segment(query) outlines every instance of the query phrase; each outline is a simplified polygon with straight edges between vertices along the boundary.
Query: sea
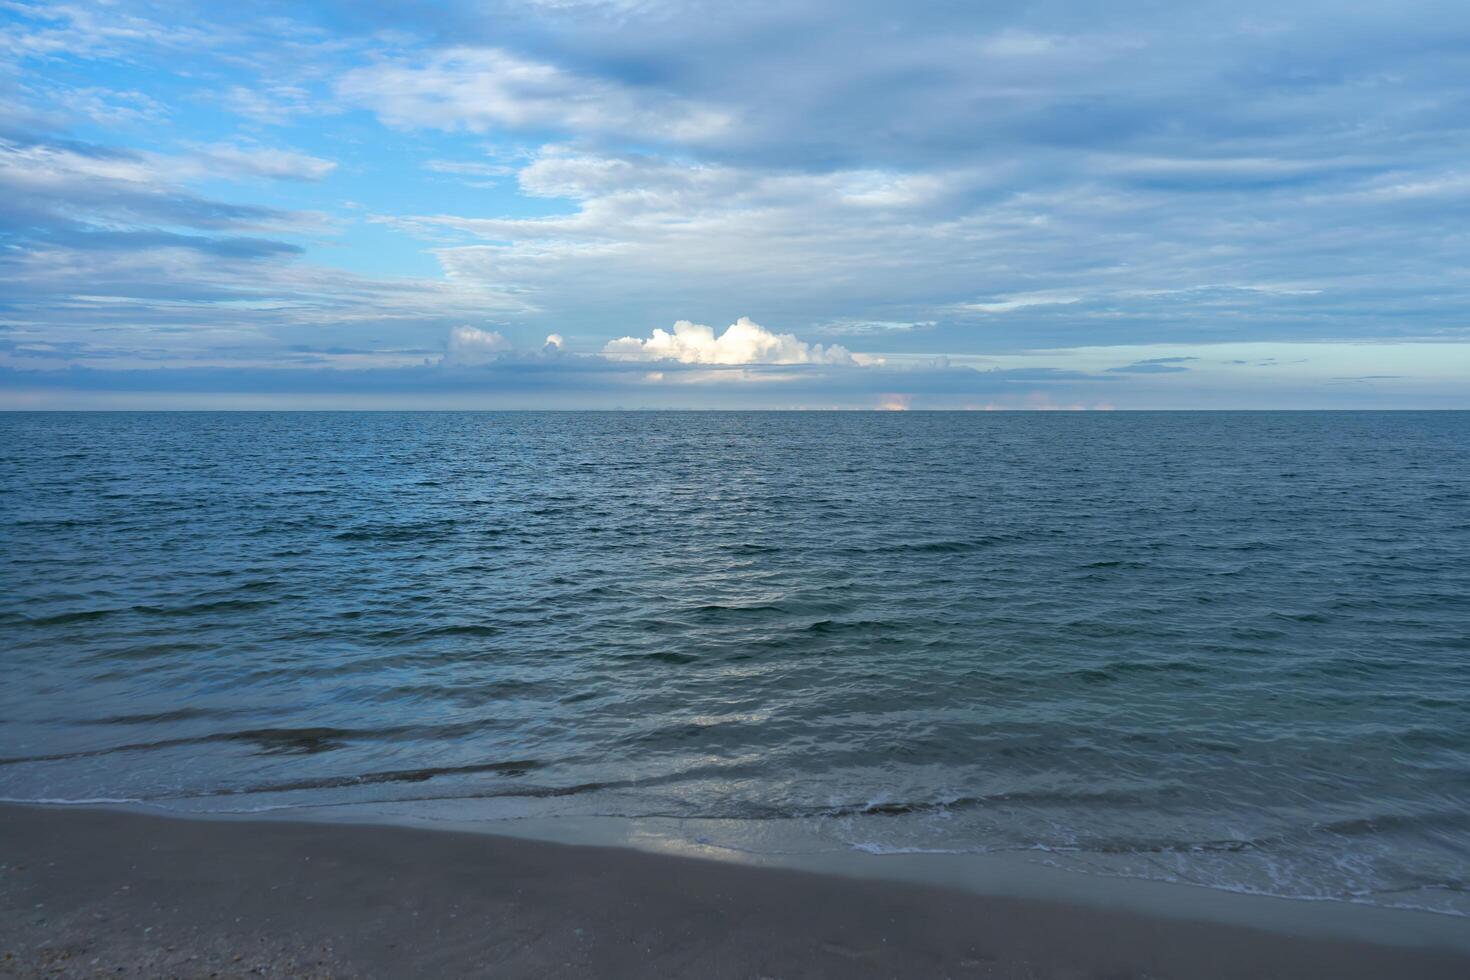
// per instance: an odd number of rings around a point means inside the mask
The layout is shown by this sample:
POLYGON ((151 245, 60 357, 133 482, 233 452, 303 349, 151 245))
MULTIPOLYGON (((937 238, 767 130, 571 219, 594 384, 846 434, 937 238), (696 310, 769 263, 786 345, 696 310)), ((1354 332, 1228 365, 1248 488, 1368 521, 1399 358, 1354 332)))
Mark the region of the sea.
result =
POLYGON ((670 820, 713 848, 811 847, 868 854, 1007 854, 1051 868, 1263 894, 1470 914, 1470 412, 877 413, 9 413, 0 421, 0 799, 129 806, 183 813, 348 815, 369 808, 478 820, 488 827, 606 818, 670 820))

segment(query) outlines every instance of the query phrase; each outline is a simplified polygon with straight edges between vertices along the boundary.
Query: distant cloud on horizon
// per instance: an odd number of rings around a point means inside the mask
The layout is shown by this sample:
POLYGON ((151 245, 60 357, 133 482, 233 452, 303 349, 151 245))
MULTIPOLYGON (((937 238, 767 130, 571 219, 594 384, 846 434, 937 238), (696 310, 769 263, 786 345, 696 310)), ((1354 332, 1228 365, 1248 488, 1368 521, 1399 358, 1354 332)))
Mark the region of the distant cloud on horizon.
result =
POLYGON ((809 344, 790 334, 776 334, 746 317, 741 317, 717 336, 712 328, 686 320, 676 321, 671 332, 656 327, 647 339, 626 336, 609 342, 602 347, 603 354, 611 359, 640 361, 672 360, 688 364, 745 365, 754 364, 819 364, 852 366, 862 363, 850 351, 838 345, 809 344))

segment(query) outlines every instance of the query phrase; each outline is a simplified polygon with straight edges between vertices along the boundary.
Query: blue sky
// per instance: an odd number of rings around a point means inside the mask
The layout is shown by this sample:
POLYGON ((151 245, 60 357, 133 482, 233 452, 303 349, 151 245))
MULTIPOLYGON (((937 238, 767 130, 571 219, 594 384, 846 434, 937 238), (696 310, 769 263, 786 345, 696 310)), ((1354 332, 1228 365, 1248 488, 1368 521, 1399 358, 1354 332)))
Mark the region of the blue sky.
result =
POLYGON ((1470 408, 1470 6, 1462 2, 1255 2, 728 3, 592 0, 455 3, 0 3, 0 407, 1470 408))

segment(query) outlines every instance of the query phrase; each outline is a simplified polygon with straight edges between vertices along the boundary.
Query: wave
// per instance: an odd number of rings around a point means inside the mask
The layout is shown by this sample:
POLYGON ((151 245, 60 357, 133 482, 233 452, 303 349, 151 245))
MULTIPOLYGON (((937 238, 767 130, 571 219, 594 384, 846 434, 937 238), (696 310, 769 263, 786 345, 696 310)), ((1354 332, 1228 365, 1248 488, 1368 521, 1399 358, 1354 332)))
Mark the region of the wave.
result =
POLYGON ((627 662, 650 661, 675 665, 685 665, 695 663, 700 659, 696 656, 670 651, 654 651, 654 652, 635 654, 622 654, 616 655, 616 659, 627 662))
POLYGON ((835 549, 835 553, 842 555, 922 554, 959 554, 983 550, 1019 539, 1016 535, 990 534, 971 538, 905 542, 868 546, 847 546, 835 549))
POLYGON ((219 743, 251 743, 263 754, 312 754, 341 748, 352 741, 388 741, 415 738, 452 738, 472 734, 491 722, 469 721, 436 725, 400 725, 369 729, 328 727, 250 729, 219 732, 65 752, 0 758, 0 766, 94 758, 118 753, 153 751, 189 746, 219 743))
POLYGON ((173 794, 152 798, 157 799, 200 799, 213 797, 262 794, 345 788, 388 783, 415 783, 426 782, 441 776, 492 773, 507 776, 522 776, 544 764, 535 760, 508 761, 373 772, 352 775, 312 778, 250 785, 241 787, 218 789, 189 794, 173 794))
MULTIPOLYGON (((390 523, 361 525, 339 532, 332 536, 334 540, 346 542, 389 542, 431 540, 453 530, 458 526, 458 521, 442 520, 397 524, 390 523)), ((477 535, 499 533, 501 529, 476 527, 473 531, 477 535)))
POLYGON ((212 601, 173 605, 139 604, 125 607, 79 610, 38 617, 15 616, 6 618, 13 624, 36 628, 59 626, 91 622, 109 617, 130 613, 145 616, 174 617, 259 609, 275 604, 276 600, 264 599, 221 599, 212 601))

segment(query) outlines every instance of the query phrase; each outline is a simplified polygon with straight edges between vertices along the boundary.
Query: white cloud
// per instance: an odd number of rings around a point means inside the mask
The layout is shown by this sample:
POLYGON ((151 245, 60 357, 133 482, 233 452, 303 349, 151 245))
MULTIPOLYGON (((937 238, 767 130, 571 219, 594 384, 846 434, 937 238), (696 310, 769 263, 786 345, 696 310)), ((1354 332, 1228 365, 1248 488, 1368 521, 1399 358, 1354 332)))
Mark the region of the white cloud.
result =
POLYGON ((512 351, 512 345, 499 331, 488 331, 468 326, 457 326, 451 330, 449 339, 447 361, 464 364, 477 363, 493 360, 501 354, 512 351))
POLYGON ((9 2, 3 5, 10 16, 0 28, 0 53, 29 58, 64 57, 116 57, 133 48, 146 47, 202 50, 221 40, 214 32, 182 23, 183 18, 169 17, 172 24, 141 18, 118 5, 97 3, 83 4, 9 2))
POLYGON ((692 364, 736 365, 763 364, 813 364, 852 365, 859 363, 850 352, 838 345, 807 344, 792 334, 777 334, 743 316, 717 337, 712 328, 685 320, 678 321, 671 332, 656 327, 647 340, 629 336, 608 342, 603 349, 605 356, 618 360, 671 360, 692 364))
POLYGON ((69 113, 102 125, 129 126, 159 123, 169 115, 167 107, 144 93, 134 90, 116 90, 103 87, 83 87, 58 90, 54 96, 55 102, 69 113))
POLYGON ((559 333, 551 333, 545 339, 544 347, 547 348, 559 350, 563 348, 565 343, 564 339, 559 333))
POLYGON ((1138 177, 1167 178, 1206 178, 1219 180, 1288 179, 1363 163, 1349 158, 1284 159, 1268 157, 1221 156, 1217 157, 1165 157, 1146 155, 1098 155, 1094 160, 1100 171, 1138 177))
POLYGON ((335 162, 295 151, 272 148, 251 147, 228 143, 217 143, 199 148, 195 155, 180 168, 197 176, 232 176, 261 177, 269 179, 315 181, 324 178, 337 168, 335 162))
POLYGON ((173 182, 198 178, 259 177, 274 179, 315 180, 328 175, 337 166, 334 162, 289 150, 250 147, 225 143, 207 145, 183 155, 136 152, 89 152, 64 144, 21 143, 0 139, 0 180, 33 189, 66 190, 85 182, 87 191, 96 192, 100 185, 122 185, 152 193, 167 193, 173 182))
POLYGON ((1462 199, 1470 195, 1470 172, 1456 171, 1447 173, 1436 174, 1417 179, 1399 180, 1389 180, 1357 193, 1342 196, 1367 201, 1396 202, 1406 202, 1415 200, 1462 199))
POLYGON ((253 87, 233 85, 218 97, 227 109, 254 122, 269 125, 285 125, 298 116, 330 112, 332 107, 312 98, 307 89, 299 85, 286 83, 262 84, 253 87))
POLYGON ((816 329, 817 333, 832 335, 855 336, 882 336, 906 333, 935 327, 937 321, 932 320, 920 321, 901 321, 857 319, 853 320, 839 320, 819 325, 816 329))
POLYGON ((1023 57, 1050 54, 1069 44, 1068 39, 1020 30, 1007 30, 998 34, 984 38, 980 41, 978 46, 981 53, 991 57, 1023 57))
POLYGON ((955 308, 965 311, 990 314, 997 313, 1006 313, 1031 307, 1039 307, 1076 304, 1082 300, 1079 296, 1051 292, 1041 291, 1006 295, 991 301, 960 304, 955 308))
POLYGON ((387 60, 348 71, 338 83, 338 93, 349 102, 370 108, 391 125, 407 128, 422 127, 480 132, 498 129, 557 128, 580 133, 601 133, 685 141, 706 139, 728 127, 731 120, 725 113, 657 92, 636 89, 605 80, 586 77, 497 48, 457 47, 434 53, 417 63, 387 60))
POLYGON ((424 168, 432 172, 460 176, 486 178, 495 178, 512 175, 516 172, 515 167, 501 163, 431 159, 424 164, 424 168))
POLYGON ((879 302, 895 304, 888 319, 931 320, 904 304, 910 297, 959 299, 985 281, 980 255, 1004 255, 1013 237, 1008 217, 974 228, 963 197, 990 179, 987 173, 946 172, 930 180, 909 182, 902 175, 864 171, 820 173, 770 171, 733 165, 664 160, 640 155, 616 156, 548 146, 517 173, 522 194, 575 201, 570 212, 534 217, 469 217, 445 214, 374 218, 427 238, 450 277, 468 282, 513 284, 551 312, 577 318, 560 321, 581 331, 599 321, 594 309, 612 307, 645 322, 671 322, 682 309, 735 307, 757 294, 784 321, 828 323, 879 302))
POLYGON ((118 154, 83 154, 67 147, 20 143, 0 140, 0 181, 25 191, 46 190, 65 186, 73 180, 96 180, 112 182, 148 183, 157 175, 137 156, 118 154))

